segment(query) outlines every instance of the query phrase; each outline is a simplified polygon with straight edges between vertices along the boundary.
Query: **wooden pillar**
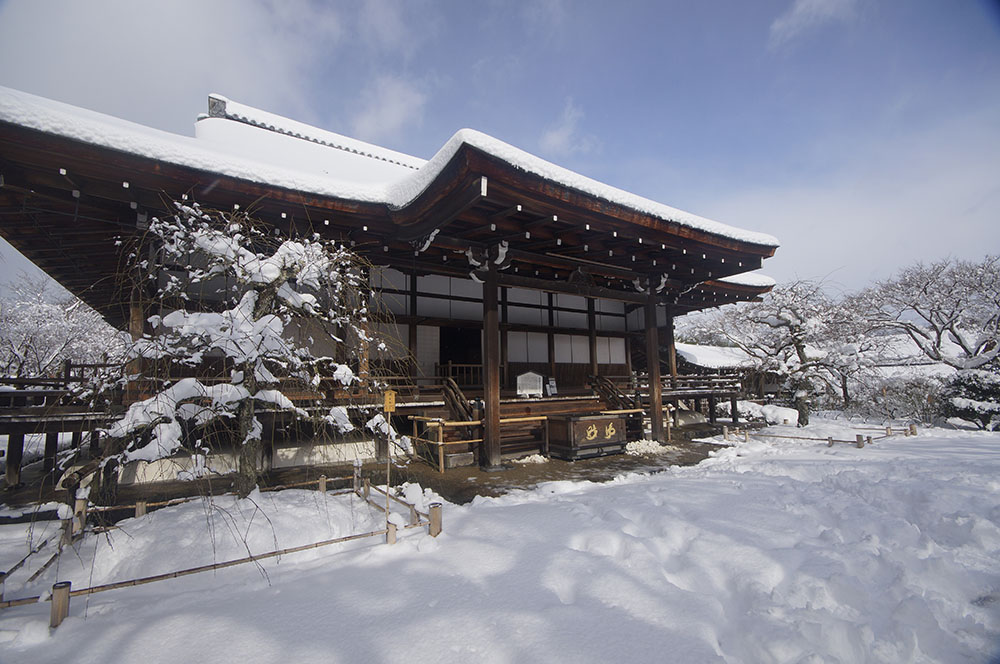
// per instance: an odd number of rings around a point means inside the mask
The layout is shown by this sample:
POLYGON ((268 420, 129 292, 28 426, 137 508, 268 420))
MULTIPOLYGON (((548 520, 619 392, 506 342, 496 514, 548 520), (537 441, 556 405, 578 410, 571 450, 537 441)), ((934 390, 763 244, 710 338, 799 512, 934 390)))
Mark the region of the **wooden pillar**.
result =
POLYGON ((500 341, 498 311, 498 277, 495 263, 490 261, 483 289, 483 372, 484 381, 483 388, 485 412, 484 417, 482 452, 480 462, 483 468, 489 470, 498 469, 501 465, 500 424, 500 382, 499 378, 500 360, 500 341))
POLYGON ((550 377, 555 378, 556 372, 556 368, 554 334, 555 323, 553 305, 553 294, 548 292, 548 321, 547 344, 550 377))
POLYGON ((630 335, 626 334, 624 338, 625 348, 625 355, 626 371, 631 378, 633 370, 631 354, 631 339, 630 335))
POLYGON ((53 471, 56 466, 56 460, 58 449, 58 432, 50 432, 46 434, 44 452, 43 471, 47 473, 53 471))
POLYGON ((413 365, 411 369, 415 378, 419 373, 419 365, 417 361, 418 343, 418 332, 416 320, 417 312, 417 276, 414 270, 409 276, 409 300, 408 311, 411 321, 408 326, 408 346, 410 355, 413 365))
POLYGON ((655 294, 651 292, 648 297, 645 306, 646 344, 648 371, 649 378, 651 433, 653 440, 661 443, 665 442, 664 437, 662 391, 659 356, 659 343, 656 310, 657 303, 655 294))
POLYGON ((739 422, 739 415, 737 405, 737 400, 736 396, 730 397, 731 414, 732 422, 735 424, 739 422))
POLYGON ((507 288, 500 288, 500 364, 501 368, 500 377, 501 387, 507 387, 510 383, 510 376, 507 370, 508 364, 508 313, 507 288))
POLYGON ((668 305, 666 308, 666 327, 667 337, 666 341, 668 350, 668 363, 671 380, 671 386, 676 388, 677 369, 675 341, 674 318, 672 308, 668 305))
POLYGON ((587 298, 587 315, 588 335, 590 359, 590 375, 594 376, 598 376, 597 348, 596 321, 595 300, 592 298, 587 298))
MULTIPOLYGON (((134 342, 142 338, 145 330, 146 314, 141 287, 137 286, 131 292, 129 307, 128 332, 134 342)), ((125 403, 131 403, 141 398, 140 381, 129 381, 125 388, 125 403)), ((126 370, 131 375, 142 375, 146 365, 142 358, 137 358, 128 363, 126 370)))
POLYGON ((16 488, 21 482, 21 465, 23 457, 24 441, 24 432, 9 432, 6 457, 6 485, 8 489, 16 488))
POLYGON ((716 421, 716 398, 714 394, 710 394, 708 397, 709 421, 714 424, 716 421))

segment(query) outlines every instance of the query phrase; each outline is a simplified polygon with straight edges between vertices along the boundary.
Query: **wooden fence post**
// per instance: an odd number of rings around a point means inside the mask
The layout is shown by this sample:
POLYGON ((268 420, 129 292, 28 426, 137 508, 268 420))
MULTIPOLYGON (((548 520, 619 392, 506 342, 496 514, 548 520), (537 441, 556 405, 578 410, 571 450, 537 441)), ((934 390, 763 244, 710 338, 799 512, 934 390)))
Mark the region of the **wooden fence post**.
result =
POLYGON ((397 535, 397 527, 395 523, 389 522, 387 525, 386 544, 392 545, 396 543, 397 535))
POLYGON ((866 444, 869 445, 873 444, 872 443, 872 436, 867 436, 866 440, 866 444))
POLYGON ((827 439, 827 446, 829 447, 833 447, 834 442, 833 441, 833 437, 831 436, 830 435, 827 439))
POLYGON ((76 498, 74 506, 74 513, 72 529, 72 534, 75 535, 84 531, 87 515, 87 510, 88 500, 85 498, 76 498))
POLYGON ((65 581, 55 583, 52 588, 51 601, 50 624, 50 628, 56 629, 68 615, 70 599, 71 582, 65 581))
POLYGON ((429 507, 429 534, 433 537, 437 537, 442 531, 442 504, 437 502, 431 504, 429 507))
POLYGON ((135 511, 135 517, 139 517, 147 515, 147 501, 140 501, 142 500, 136 502, 135 511))
POLYGON ((364 478, 363 483, 363 497, 368 499, 370 495, 370 482, 369 478, 364 478))
POLYGON ((325 474, 320 476, 319 481, 319 491, 324 494, 328 493, 327 492, 327 478, 325 474))
POLYGON ((892 430, 891 426, 887 426, 885 430, 886 434, 887 437, 892 436, 892 430))
POLYGON ((917 434, 917 426, 915 423, 911 423, 909 427, 909 432, 911 436, 916 436, 917 434))
POLYGON ((856 447, 858 448, 862 448, 865 446, 865 442, 864 437, 862 434, 857 434, 856 437, 856 447))
POLYGON ((730 437, 729 428, 728 426, 723 426, 723 436, 725 441, 729 441, 730 437))

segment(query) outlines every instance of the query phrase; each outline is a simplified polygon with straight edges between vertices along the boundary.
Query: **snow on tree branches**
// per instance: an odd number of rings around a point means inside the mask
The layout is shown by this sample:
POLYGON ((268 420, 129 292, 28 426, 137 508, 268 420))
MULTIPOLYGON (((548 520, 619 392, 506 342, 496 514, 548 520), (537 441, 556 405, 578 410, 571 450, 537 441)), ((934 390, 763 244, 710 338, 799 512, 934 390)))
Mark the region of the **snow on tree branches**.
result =
MULTIPOLYGON (((245 496, 255 485, 261 468, 262 444, 261 408, 280 409, 302 418, 309 415, 286 396, 287 389, 316 389, 324 377, 347 387, 358 380, 347 359, 357 355, 351 350, 372 342, 371 295, 364 264, 349 249, 315 235, 284 240, 243 214, 205 211, 196 204, 177 203, 174 216, 152 219, 146 236, 133 252, 137 279, 131 288, 150 305, 143 334, 134 342, 133 357, 143 378, 163 386, 152 397, 132 404, 123 419, 108 429, 121 461, 162 458, 175 452, 192 432, 213 423, 228 422, 238 457, 237 491, 245 496)), ((343 409, 333 409, 325 418, 339 432, 352 427, 343 409)))
POLYGON ((904 269, 892 279, 880 283, 858 295, 858 302, 866 305, 865 315, 876 328, 900 331, 908 335, 927 357, 960 370, 981 368, 998 359, 1000 351, 1000 256, 993 255, 978 263, 947 259, 927 265, 919 263, 904 269))

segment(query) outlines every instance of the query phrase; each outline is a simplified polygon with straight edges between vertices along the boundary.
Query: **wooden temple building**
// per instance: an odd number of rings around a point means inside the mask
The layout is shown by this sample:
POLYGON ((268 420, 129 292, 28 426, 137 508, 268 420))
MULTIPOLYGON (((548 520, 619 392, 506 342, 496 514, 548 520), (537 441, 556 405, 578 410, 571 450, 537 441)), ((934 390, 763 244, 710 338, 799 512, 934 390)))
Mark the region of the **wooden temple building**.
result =
MULTIPOLYGON (((372 264, 371 285, 393 318, 384 331, 399 339, 395 349, 362 360, 383 366, 400 390, 397 429, 435 445, 443 467, 445 457, 475 457, 484 468, 498 467, 505 453, 531 447, 531 439, 551 451, 578 435, 618 441, 641 435, 644 418, 654 439, 665 441, 664 400, 733 398, 736 389, 729 383, 686 383, 677 374, 673 336, 673 319, 692 311, 760 297, 774 282, 753 273, 779 246, 775 238, 708 220, 591 180, 475 131, 461 130, 428 162, 212 96, 192 138, 175 135, 0 87, 0 234, 25 256, 123 330, 139 331, 147 314, 140 299, 121 289, 118 239, 142 232, 148 220, 184 197, 220 211, 241 207, 284 234, 317 233, 343 240, 372 264), (518 376, 543 382, 527 396, 517 396, 518 376)), ((24 435, 27 425, 5 420, 2 433, 24 435)))

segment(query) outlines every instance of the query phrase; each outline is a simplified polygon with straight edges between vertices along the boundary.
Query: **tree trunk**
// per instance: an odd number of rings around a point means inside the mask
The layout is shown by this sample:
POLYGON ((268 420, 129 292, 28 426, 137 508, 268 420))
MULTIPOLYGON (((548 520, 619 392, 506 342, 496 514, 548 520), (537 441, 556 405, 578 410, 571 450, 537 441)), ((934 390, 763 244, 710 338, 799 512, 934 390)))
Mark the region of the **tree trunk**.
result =
POLYGON ((841 374, 841 386, 843 402, 845 408, 850 406, 851 402, 848 387, 848 378, 846 374, 841 374))

